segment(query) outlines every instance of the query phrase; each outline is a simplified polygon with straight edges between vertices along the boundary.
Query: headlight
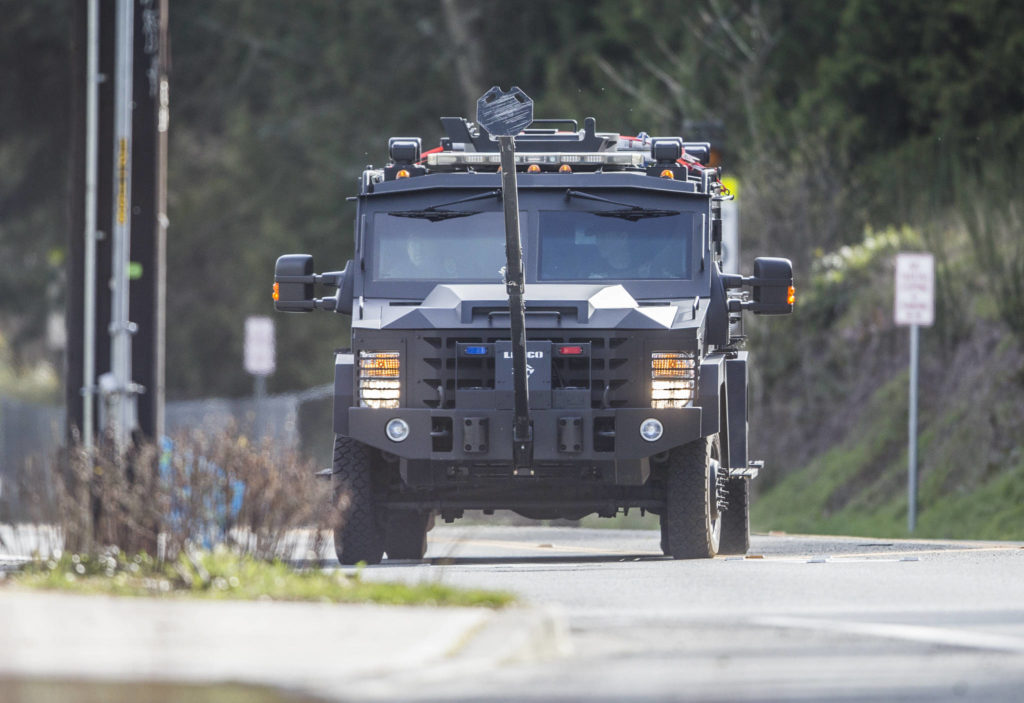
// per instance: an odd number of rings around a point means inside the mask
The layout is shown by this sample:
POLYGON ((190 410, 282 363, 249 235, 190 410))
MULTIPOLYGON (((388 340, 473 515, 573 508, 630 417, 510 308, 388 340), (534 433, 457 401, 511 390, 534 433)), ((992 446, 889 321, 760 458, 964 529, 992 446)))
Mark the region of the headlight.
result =
POLYGON ((403 441, 409 436, 410 428, 407 422, 400 418, 396 418, 389 421, 385 428, 386 434, 389 439, 394 442, 399 442, 403 441))
POLYGON ((359 351, 359 398, 361 407, 380 408, 398 408, 400 404, 400 356, 398 351, 383 351, 377 352, 359 351))
POLYGON ((662 437, 664 430, 662 423, 658 420, 654 418, 648 418, 643 421, 640 426, 640 434, 643 439, 650 442, 654 442, 662 437))
POLYGON ((693 352, 653 352, 651 359, 651 408, 681 408, 690 405, 693 399, 696 379, 696 370, 693 352))

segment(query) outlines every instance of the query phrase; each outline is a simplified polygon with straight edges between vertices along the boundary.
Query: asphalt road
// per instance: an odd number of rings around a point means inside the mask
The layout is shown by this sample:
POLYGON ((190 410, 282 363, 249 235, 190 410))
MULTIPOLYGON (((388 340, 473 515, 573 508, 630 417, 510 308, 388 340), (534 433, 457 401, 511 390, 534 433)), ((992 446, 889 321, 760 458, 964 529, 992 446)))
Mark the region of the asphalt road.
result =
POLYGON ((657 532, 561 528, 441 526, 433 530, 426 562, 395 562, 365 569, 364 578, 415 581, 436 579, 456 585, 512 590, 529 603, 560 609, 569 627, 564 656, 538 661, 506 664, 495 669, 424 677, 414 674, 366 691, 353 691, 353 700, 480 701, 712 701, 843 700, 926 701, 957 700, 1024 701, 1024 545, 1002 543, 952 543, 774 535, 754 537, 749 557, 678 562, 660 557, 657 532))

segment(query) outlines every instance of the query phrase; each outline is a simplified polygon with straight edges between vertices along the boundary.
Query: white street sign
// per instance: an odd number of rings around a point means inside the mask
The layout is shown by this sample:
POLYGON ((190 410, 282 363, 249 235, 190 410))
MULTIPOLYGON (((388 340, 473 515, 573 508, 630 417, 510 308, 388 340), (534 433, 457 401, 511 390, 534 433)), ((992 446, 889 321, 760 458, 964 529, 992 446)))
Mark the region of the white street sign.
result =
POLYGON ((268 376, 274 373, 276 366, 276 359, 274 325, 273 320, 266 316, 249 316, 245 322, 244 365, 246 371, 250 374, 258 376, 268 376))
POLYGON ((931 326, 934 322, 934 256, 929 253, 899 253, 896 258, 895 313, 895 324, 902 325, 931 326))

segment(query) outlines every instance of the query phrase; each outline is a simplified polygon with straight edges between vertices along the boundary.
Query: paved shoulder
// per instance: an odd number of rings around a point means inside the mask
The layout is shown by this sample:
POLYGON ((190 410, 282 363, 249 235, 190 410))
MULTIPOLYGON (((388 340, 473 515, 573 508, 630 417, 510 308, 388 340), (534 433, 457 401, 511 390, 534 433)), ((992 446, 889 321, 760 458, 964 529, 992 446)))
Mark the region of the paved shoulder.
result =
POLYGON ((8 588, 0 591, 0 675, 110 680, 200 682, 231 681, 291 688, 335 696, 381 679, 435 669, 444 670, 453 660, 485 667, 527 651, 554 626, 548 614, 528 609, 513 609, 393 607, 304 603, 172 600, 80 596, 20 591, 8 588))

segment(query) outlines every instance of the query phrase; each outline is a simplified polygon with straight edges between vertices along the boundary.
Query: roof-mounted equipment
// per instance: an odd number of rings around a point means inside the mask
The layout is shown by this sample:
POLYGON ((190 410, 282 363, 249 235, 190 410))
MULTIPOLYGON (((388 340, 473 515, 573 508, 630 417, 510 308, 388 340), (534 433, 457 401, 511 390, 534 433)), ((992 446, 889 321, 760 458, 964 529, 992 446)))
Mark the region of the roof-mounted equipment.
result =
POLYGON ((391 137, 388 143, 388 151, 391 163, 385 167, 385 178, 389 180, 424 175, 428 170, 417 162, 421 161, 422 145, 420 137, 391 137))

